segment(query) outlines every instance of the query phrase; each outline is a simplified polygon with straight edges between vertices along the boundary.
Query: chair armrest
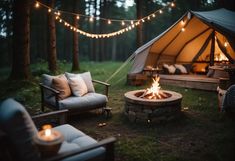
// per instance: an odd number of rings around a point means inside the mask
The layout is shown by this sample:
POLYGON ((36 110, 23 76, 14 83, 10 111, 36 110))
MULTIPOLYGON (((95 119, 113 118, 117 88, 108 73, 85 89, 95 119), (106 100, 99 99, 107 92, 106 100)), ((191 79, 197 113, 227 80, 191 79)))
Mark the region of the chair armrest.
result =
POLYGON ((66 109, 64 110, 62 110, 50 112, 37 115, 32 116, 33 121, 37 122, 38 121, 45 120, 45 119, 57 116, 59 116, 60 120, 60 124, 62 124, 66 123, 67 116, 68 110, 66 109))
POLYGON ((41 83, 39 83, 41 91, 41 109, 43 113, 44 111, 44 103, 45 105, 44 96, 44 90, 50 90, 48 91, 52 92, 52 94, 55 98, 56 109, 57 108, 59 108, 59 97, 58 96, 60 92, 52 88, 41 83))
POLYGON ((46 159, 42 161, 58 161, 67 158, 67 157, 71 157, 75 155, 81 154, 81 153, 89 151, 93 149, 101 147, 105 147, 106 149, 105 160, 108 161, 113 161, 114 159, 114 144, 116 140, 116 138, 114 137, 110 137, 105 139, 104 139, 94 144, 81 148, 72 150, 68 152, 66 152, 59 154, 56 155, 48 158, 44 158, 46 159))
POLYGON ((108 93, 110 84, 108 84, 108 83, 97 80, 92 80, 92 82, 100 84, 105 86, 106 87, 105 90, 105 94, 108 98, 108 93))
POLYGON ((41 83, 38 84, 41 86, 41 87, 46 89, 54 93, 55 94, 59 94, 60 92, 48 86, 44 85, 41 83))

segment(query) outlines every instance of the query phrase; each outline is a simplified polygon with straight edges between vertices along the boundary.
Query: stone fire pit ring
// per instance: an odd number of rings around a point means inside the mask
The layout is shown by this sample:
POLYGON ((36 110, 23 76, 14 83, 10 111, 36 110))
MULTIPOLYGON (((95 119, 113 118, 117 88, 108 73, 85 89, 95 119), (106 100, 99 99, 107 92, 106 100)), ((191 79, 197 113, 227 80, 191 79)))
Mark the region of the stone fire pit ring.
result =
POLYGON ((124 94, 125 103, 124 112, 127 116, 129 120, 134 122, 138 120, 150 122, 154 122, 169 121, 175 119, 179 117, 181 113, 181 107, 182 95, 179 93, 172 91, 164 90, 160 90, 165 93, 169 96, 168 98, 160 99, 149 99, 137 97, 138 96, 146 90, 136 90, 134 91, 130 91, 124 94))

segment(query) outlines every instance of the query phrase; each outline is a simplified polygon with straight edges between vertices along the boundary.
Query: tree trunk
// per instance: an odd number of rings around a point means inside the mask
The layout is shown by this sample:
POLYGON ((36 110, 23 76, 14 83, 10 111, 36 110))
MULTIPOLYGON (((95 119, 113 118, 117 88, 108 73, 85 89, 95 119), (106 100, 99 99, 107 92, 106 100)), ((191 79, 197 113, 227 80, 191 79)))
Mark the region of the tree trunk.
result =
MULTIPOLYGON (((78 34, 77 32, 73 32, 73 50, 72 65, 72 71, 77 71, 79 70, 79 66, 78 55, 79 54, 78 51, 78 34)), ((77 13, 77 0, 73 0, 74 13, 77 13)), ((74 27, 78 28, 78 20, 76 16, 76 14, 73 19, 74 19, 74 27)))
MULTIPOLYGON (((137 47, 140 47, 143 43, 143 35, 142 33, 143 27, 142 23, 140 23, 137 28, 137 34, 136 32, 137 36, 137 47)), ((136 0, 136 5, 137 19, 141 19, 142 17, 142 0, 136 0)))
MULTIPOLYGON (((56 45, 56 35, 55 22, 55 18, 53 14, 52 13, 48 13, 48 46, 49 44, 48 49, 48 64, 49 70, 53 73, 55 73, 57 69, 57 62, 56 45)), ((54 8, 54 0, 48 0, 49 6, 52 8, 54 8)))
POLYGON ((12 64, 12 68, 10 78, 13 79, 29 79, 30 75, 30 24, 30 20, 29 16, 30 12, 30 0, 15 0, 13 6, 13 53, 12 60, 13 58, 12 64))

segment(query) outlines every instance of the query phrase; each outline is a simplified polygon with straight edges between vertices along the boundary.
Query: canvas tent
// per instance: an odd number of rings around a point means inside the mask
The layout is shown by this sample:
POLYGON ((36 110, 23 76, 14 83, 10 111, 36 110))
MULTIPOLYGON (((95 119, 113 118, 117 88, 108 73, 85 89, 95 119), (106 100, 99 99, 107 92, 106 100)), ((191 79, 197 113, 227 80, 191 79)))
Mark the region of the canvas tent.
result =
POLYGON ((134 52, 135 56, 133 64, 129 74, 140 73, 147 66, 155 67, 160 65, 163 63, 204 63, 212 65, 216 62, 222 59, 226 60, 231 63, 235 63, 235 12, 224 9, 212 10, 214 11, 196 12, 190 11, 185 14, 174 24, 164 32, 155 38, 139 48, 134 52))

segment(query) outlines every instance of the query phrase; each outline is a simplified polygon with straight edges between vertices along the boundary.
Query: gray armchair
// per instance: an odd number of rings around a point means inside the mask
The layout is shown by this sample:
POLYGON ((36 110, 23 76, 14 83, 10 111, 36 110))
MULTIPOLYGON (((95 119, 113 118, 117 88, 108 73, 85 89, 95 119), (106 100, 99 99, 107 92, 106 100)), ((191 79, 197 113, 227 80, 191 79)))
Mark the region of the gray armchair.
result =
MULTIPOLYGON (((53 127, 58 131, 63 134, 64 140, 59 150, 58 154, 48 157, 42 157, 39 152, 33 141, 33 136, 37 134, 37 129, 34 123, 24 107, 13 99, 8 99, 1 103, 0 110, 0 160, 9 161, 38 161, 42 160, 51 161, 59 160, 68 161, 84 161, 99 160, 110 161, 114 160, 114 146, 115 138, 111 137, 98 142, 92 138, 81 131, 68 124, 64 124, 59 126, 53 127)), ((64 116, 60 118, 61 123, 65 121, 67 110, 57 111, 32 117, 35 121, 46 120, 44 119, 53 116, 64 116)))
MULTIPOLYGON (((42 75, 42 83, 40 83, 41 93, 41 109, 43 112, 45 106, 55 110, 59 110, 68 109, 70 113, 77 113, 85 111, 87 111, 99 108, 105 108, 107 104, 108 100, 108 92, 110 84, 96 80, 92 80, 90 73, 91 72, 84 72, 86 73, 79 74, 84 80, 86 85, 88 88, 88 93, 80 97, 76 96, 72 94, 64 99, 59 99, 59 96, 60 92, 52 87, 52 83, 53 79, 58 76, 53 76, 45 74, 42 75), (97 83, 102 85, 106 88, 104 94, 96 93, 93 86, 93 83, 97 83)), ((66 77, 76 75, 76 74, 69 73, 65 73, 66 77)))

